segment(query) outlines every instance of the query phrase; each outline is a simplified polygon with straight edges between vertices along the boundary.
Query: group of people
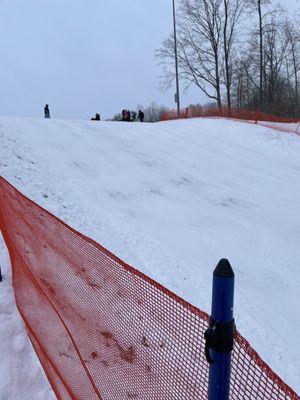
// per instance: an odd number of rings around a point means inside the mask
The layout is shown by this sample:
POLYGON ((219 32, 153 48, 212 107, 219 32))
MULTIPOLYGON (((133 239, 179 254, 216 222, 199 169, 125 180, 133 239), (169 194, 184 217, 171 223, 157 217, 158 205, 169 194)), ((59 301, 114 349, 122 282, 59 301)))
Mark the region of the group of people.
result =
POLYGON ((131 111, 123 109, 121 115, 122 117, 122 121, 127 122, 134 122, 138 120, 141 122, 144 122, 144 112, 141 110, 138 111, 138 113, 135 111, 131 111))
MULTIPOLYGON (((133 122, 137 121, 138 119, 140 122, 144 122, 144 112, 141 110, 138 111, 138 113, 135 111, 131 111, 123 109, 121 114, 122 116, 122 121, 133 122)), ((47 103, 44 108, 44 112, 45 118, 50 118, 50 113, 49 106, 47 103)), ((96 112, 95 117, 91 118, 91 121, 100 121, 101 119, 100 114, 96 112)))

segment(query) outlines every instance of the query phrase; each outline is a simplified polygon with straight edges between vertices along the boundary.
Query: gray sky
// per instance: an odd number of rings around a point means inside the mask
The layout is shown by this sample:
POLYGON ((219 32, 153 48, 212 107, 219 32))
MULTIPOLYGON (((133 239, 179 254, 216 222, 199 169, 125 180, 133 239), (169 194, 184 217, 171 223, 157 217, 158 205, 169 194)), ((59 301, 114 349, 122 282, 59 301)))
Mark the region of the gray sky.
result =
MULTIPOLYGON (((174 88, 163 94, 159 89, 159 80, 160 70, 154 55, 156 49, 172 30, 172 0, 4 0, 0 0, 0 115, 21 116, 40 116, 45 102, 49 103, 53 116, 61 118, 88 118, 98 111, 105 117, 109 117, 123 108, 133 108, 138 104, 148 105, 152 100, 174 108, 173 98, 174 88)), ((194 89, 181 99, 184 105, 203 100, 201 93, 194 89)), ((300 7, 300 0, 285 0, 284 4, 292 11, 300 7)))

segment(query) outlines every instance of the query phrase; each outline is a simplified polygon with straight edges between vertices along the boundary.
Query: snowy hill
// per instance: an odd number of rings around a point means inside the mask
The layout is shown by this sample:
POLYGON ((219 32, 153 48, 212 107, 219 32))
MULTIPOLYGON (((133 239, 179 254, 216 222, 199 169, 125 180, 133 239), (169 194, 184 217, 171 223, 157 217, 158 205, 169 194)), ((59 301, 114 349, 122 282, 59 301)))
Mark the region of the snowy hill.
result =
MULTIPOLYGON (((300 329, 299 299, 300 219, 300 137, 274 131, 268 128, 225 120, 204 119, 153 124, 138 124, 77 121, 0 118, 0 174, 28 196, 75 228, 99 242, 121 258, 141 270, 205 311, 210 312, 210 301, 212 270, 221 257, 229 258, 235 270, 237 279, 235 312, 238 328, 271 367, 296 391, 300 391, 300 349, 294 346, 294 340, 300 329)), ((53 398, 28 342, 13 303, 8 258, 2 242, 0 246, 0 261, 5 269, 5 280, 0 286, 0 352, 5 355, 0 360, 0 399, 23 400, 49 399, 53 398)))

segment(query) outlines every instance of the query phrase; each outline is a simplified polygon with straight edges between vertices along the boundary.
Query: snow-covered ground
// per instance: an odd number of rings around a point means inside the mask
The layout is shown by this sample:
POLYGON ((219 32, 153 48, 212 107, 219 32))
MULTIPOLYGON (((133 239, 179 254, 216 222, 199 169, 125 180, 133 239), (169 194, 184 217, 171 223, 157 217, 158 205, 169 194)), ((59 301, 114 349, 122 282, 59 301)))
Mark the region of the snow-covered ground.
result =
POLYGON ((257 123, 259 124, 259 125, 272 128, 280 131, 294 133, 300 136, 300 120, 299 123, 286 123, 270 122, 262 121, 257 123))
POLYGON ((24 325, 18 313, 14 300, 13 289, 11 283, 11 275, 8 254, 4 247, 2 237, 0 239, 0 263, 5 280, 0 285, 0 352, 1 356, 0 363, 0 400, 51 400, 56 398, 50 391, 49 384, 38 362, 38 360, 29 342, 24 325))
MULTIPOLYGON (((175 121, 153 124, 132 124, 124 123, 0 118, 0 174, 31 198, 75 228, 96 240, 123 259, 141 270, 205 311, 210 312, 211 281, 213 268, 222 256, 229 258, 236 273, 236 287, 235 312, 238 328, 276 372, 296 391, 300 392, 300 348, 295 344, 300 328, 299 297, 300 277, 299 271, 300 245, 300 137, 245 123, 216 119, 202 119, 175 121)), ((0 400, 20 400, 53 399, 49 387, 32 351, 14 304, 8 258, 2 243, 0 261, 5 271, 5 280, 0 286, 0 394, 0 400)))

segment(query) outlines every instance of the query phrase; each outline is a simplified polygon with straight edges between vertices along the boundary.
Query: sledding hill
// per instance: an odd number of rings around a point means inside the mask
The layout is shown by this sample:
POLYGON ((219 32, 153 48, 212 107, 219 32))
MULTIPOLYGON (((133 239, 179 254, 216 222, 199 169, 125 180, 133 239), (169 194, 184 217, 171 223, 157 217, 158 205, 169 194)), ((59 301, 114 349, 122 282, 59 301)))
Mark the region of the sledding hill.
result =
MULTIPOLYGON (((28 196, 75 228, 99 242, 121 258, 148 274, 205 311, 210 312, 211 272, 220 257, 230 258, 237 274, 236 305, 236 318, 239 329, 270 365, 296 391, 300 391, 300 349, 294 346, 294 339, 300 329, 300 316, 298 310, 300 241, 300 140, 298 136, 274 131, 268 128, 225 120, 205 119, 146 124, 51 120, 17 119, 0 118, 0 174, 28 196)), ((3 250, 0 259, 6 268, 6 279, 1 285, 0 298, 0 350, 3 355, 0 362, 0 393, 6 393, 5 399, 51 399, 51 394, 31 352, 15 310, 10 287, 7 256, 3 250)))

